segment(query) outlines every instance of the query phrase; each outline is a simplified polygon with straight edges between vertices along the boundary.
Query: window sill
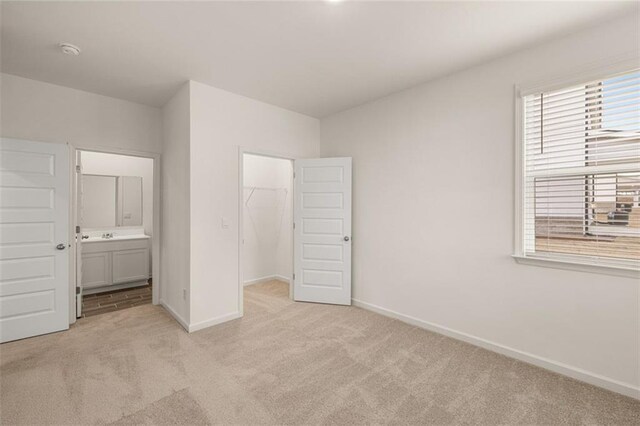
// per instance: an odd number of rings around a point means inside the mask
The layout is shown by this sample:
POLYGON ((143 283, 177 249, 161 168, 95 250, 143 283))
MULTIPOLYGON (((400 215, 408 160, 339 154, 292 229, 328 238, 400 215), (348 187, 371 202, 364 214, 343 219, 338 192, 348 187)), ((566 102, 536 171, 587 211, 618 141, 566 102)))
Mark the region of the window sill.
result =
POLYGON ((543 258, 519 255, 511 255, 518 264, 522 264, 536 266, 551 268, 593 273, 633 278, 640 279, 640 270, 632 268, 628 268, 620 266, 597 265, 570 260, 555 259, 543 258))

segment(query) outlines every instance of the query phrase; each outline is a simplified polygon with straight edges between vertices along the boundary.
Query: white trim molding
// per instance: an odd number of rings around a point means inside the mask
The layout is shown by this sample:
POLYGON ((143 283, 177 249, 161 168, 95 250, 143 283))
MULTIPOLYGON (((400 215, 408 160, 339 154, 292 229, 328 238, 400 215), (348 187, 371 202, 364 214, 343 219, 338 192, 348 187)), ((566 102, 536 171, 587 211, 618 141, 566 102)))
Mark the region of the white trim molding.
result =
POLYGON ((276 280, 289 284, 290 280, 288 278, 281 275, 276 274, 254 279, 244 281, 244 287, 265 282, 276 280))
POLYGON ((189 330, 189 325, 187 321, 180 315, 169 305, 164 301, 160 299, 159 303, 161 307, 162 306, 188 333, 189 330))
POLYGON ((283 282, 287 284, 289 284, 291 283, 291 279, 288 277, 284 277, 286 276, 276 274, 275 276, 274 274, 274 279, 278 280, 279 281, 283 282))
POLYGON ((193 324, 190 324, 169 305, 164 300, 160 300, 160 305, 183 327, 186 332, 191 333, 200 330, 229 321, 243 317, 241 313, 237 312, 213 318, 193 324))
POLYGON ((387 309, 356 299, 352 299, 353 305, 414 326, 465 342, 484 349, 504 355, 571 378, 580 381, 611 391, 640 400, 640 387, 632 384, 622 382, 569 365, 512 348, 475 336, 387 309))
POLYGON ((520 255, 513 255, 514 260, 519 264, 537 266, 550 268, 602 274, 640 279, 640 270, 636 269, 619 266, 600 265, 577 260, 565 260, 558 258, 545 258, 520 255))
POLYGON ((239 312, 232 313, 202 321, 194 324, 190 324, 187 329, 189 333, 191 333, 200 330, 232 320, 237 319, 242 317, 242 314, 239 312))

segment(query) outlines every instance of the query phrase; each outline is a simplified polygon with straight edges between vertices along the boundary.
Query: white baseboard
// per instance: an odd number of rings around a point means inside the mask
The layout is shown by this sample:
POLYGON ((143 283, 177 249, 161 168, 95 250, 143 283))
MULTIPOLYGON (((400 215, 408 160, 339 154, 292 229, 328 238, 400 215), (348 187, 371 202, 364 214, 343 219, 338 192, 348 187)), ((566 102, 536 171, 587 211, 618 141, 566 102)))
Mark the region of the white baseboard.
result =
POLYGON ((276 275, 272 275, 258 278, 244 281, 243 285, 248 286, 274 280, 283 281, 281 282, 289 283, 289 278, 284 276, 275 274, 276 275))
POLYGON ((189 325, 187 321, 181 316, 170 306, 164 301, 160 300, 159 304, 181 325, 186 331, 189 331, 189 325))
POLYGON ((235 312, 230 314, 229 314, 218 317, 213 318, 203 321, 189 325, 187 329, 189 333, 193 332, 229 321, 242 317, 242 314, 239 312, 235 312))
POLYGON ((235 319, 242 317, 242 314, 238 312, 233 313, 214 318, 196 323, 191 325, 169 305, 165 301, 161 300, 159 303, 186 331, 190 333, 212 326, 235 319))
POLYGON ((282 282, 289 284, 290 283, 290 279, 291 278, 280 275, 276 274, 275 276, 274 274, 274 279, 275 279, 282 282))
POLYGON ((442 326, 386 309, 357 299, 352 299, 353 305, 431 331, 478 346, 483 348, 554 372, 581 381, 640 400, 640 387, 618 381, 578 368, 515 349, 442 326))
POLYGON ((112 291, 117 290, 126 289, 144 286, 148 285, 148 278, 147 280, 143 280, 121 284, 113 284, 108 286, 102 287, 97 288, 83 289, 83 295, 99 294, 99 293, 112 291))

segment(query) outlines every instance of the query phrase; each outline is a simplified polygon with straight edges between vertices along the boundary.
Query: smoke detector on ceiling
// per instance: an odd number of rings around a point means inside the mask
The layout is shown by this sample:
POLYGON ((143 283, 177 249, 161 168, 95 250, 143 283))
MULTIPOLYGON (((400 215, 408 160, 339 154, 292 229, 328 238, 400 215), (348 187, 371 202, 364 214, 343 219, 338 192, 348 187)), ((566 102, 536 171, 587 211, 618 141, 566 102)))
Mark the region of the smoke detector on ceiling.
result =
POLYGON ((68 55, 77 56, 80 54, 81 50, 76 46, 72 44, 63 42, 59 44, 59 46, 63 53, 64 53, 68 55))

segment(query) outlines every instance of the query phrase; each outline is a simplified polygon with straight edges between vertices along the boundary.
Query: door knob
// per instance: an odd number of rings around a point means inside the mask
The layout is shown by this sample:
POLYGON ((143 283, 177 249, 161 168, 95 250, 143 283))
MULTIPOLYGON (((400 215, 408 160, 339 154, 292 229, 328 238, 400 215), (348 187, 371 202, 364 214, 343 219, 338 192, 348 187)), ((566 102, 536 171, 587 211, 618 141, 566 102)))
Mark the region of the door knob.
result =
POLYGON ((60 245, 59 243, 56 247, 57 250, 64 250, 66 247, 66 245, 61 243, 60 245))
POLYGON ((350 238, 349 236, 344 236, 343 240, 347 242, 351 239, 350 238))

